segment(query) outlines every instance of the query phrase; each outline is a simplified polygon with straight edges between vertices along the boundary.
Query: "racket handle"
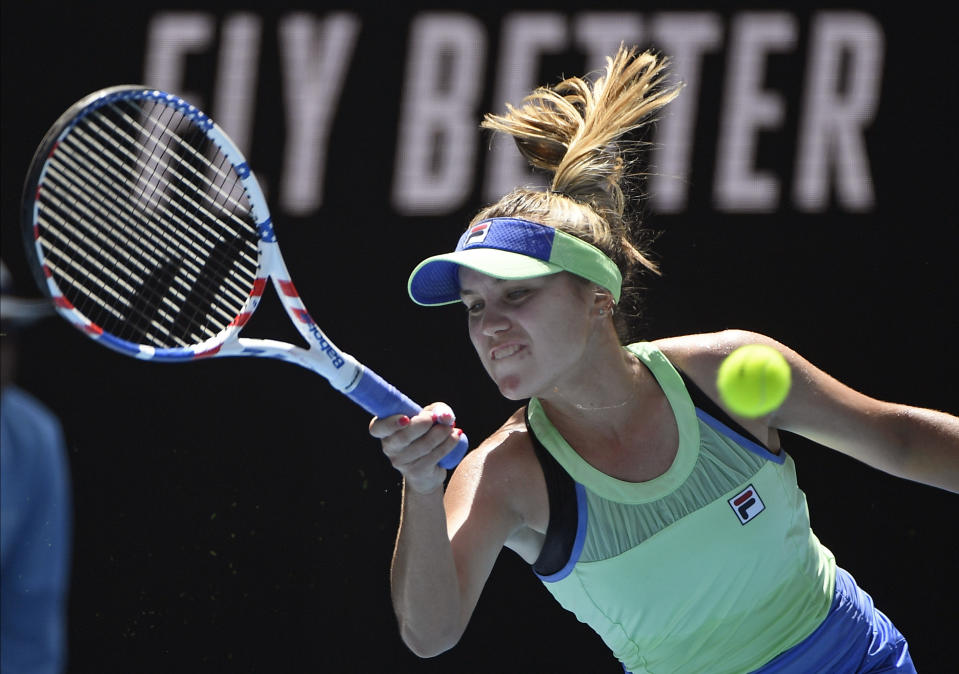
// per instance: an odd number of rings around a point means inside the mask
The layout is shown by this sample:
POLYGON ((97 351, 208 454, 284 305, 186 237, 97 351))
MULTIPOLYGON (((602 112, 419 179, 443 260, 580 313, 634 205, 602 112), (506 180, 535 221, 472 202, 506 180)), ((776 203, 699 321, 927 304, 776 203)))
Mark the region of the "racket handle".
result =
MULTIPOLYGON (((404 414, 411 417, 422 411, 422 407, 418 405, 374 372, 364 366, 362 375, 356 387, 345 395, 369 412, 381 418, 397 414, 404 414)), ((468 448, 468 440, 465 434, 461 434, 458 443, 454 449, 438 462, 441 467, 449 469, 456 467, 465 454, 468 448)))

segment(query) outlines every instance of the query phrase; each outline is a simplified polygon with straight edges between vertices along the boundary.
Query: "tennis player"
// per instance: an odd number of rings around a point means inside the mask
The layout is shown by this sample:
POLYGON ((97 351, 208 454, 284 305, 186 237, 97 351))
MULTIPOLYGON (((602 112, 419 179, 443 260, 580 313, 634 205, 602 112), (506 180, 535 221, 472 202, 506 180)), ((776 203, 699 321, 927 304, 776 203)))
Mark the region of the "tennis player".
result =
POLYGON ((552 176, 547 190, 516 189, 475 216, 453 252, 429 258, 416 267, 408 283, 412 300, 425 306, 462 302, 467 309, 470 338, 484 367, 505 398, 528 402, 462 461, 443 490, 447 472, 436 465, 459 437, 451 408, 439 402, 413 418, 394 416, 371 421, 370 431, 404 479, 402 515, 392 568, 392 595, 402 637, 414 653, 427 658, 453 647, 462 635, 501 548, 510 548, 527 561, 558 602, 598 632, 628 672, 915 672, 905 638, 813 534, 792 459, 780 446, 778 430, 794 432, 896 476, 959 492, 959 419, 947 414, 874 400, 841 384, 785 346, 761 335, 736 330, 622 345, 638 272, 656 271, 630 221, 626 190, 640 145, 629 143, 630 134, 679 93, 663 85, 665 62, 656 55, 621 48, 596 82, 575 78, 536 91, 502 116, 487 116, 483 126, 512 136, 528 161, 552 176), (722 406, 714 383, 719 362, 737 346, 756 342, 774 345, 785 355, 793 371, 793 388, 782 407, 759 419, 734 418, 722 406))

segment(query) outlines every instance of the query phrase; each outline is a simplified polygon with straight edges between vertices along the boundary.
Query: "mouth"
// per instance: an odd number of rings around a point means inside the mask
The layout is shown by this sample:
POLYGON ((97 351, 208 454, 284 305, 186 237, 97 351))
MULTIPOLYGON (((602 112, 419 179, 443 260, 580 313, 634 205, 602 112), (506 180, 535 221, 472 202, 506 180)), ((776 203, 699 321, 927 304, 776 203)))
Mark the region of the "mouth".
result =
POLYGON ((524 346, 517 344, 509 344, 493 348, 490 352, 490 361, 499 361, 510 357, 525 349, 524 346))

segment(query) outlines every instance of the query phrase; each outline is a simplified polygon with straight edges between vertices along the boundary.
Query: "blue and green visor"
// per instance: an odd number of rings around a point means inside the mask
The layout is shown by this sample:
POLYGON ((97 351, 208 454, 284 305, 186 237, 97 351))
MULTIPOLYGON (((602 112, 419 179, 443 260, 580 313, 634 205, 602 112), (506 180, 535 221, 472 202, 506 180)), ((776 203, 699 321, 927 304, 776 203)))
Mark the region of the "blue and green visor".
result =
POLYGON ((495 278, 511 280, 539 277, 566 271, 591 281, 611 292, 615 302, 619 302, 622 282, 621 273, 614 262, 596 247, 578 238, 548 226, 518 218, 492 218, 473 225, 461 237, 454 252, 430 257, 423 261, 413 270, 408 283, 408 292, 415 303, 426 306, 444 305, 460 301, 459 267, 463 266, 495 278))

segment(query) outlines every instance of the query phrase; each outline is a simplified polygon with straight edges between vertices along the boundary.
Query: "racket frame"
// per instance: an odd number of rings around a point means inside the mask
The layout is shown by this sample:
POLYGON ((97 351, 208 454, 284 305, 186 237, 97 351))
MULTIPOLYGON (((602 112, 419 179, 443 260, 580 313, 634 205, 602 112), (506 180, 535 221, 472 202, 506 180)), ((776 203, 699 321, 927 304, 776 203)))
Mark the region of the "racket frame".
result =
MULTIPOLYGON (((119 85, 94 92, 77 102, 61 115, 43 138, 33 159, 25 184, 22 202, 22 220, 28 259, 39 286, 50 297, 57 312, 82 333, 114 351, 143 360, 163 362, 185 362, 214 357, 263 357, 283 360, 323 375, 333 388, 347 396, 369 412, 381 417, 396 414, 415 415, 423 409, 350 355, 339 349, 311 317, 294 286, 279 247, 266 199, 244 155, 220 127, 199 109, 178 96, 140 85, 119 85), (249 201, 257 232, 257 269, 252 289, 234 320, 213 336, 191 346, 164 348, 132 342, 110 334, 75 307, 58 286, 46 260, 41 242, 40 209, 39 202, 48 166, 59 144, 83 118, 102 107, 131 99, 148 99, 172 107, 189 119, 223 152, 240 181, 249 201), (309 348, 276 340, 239 337, 240 333, 260 304, 268 278, 292 323, 309 348)), ((442 467, 451 468, 458 464, 469 445, 465 435, 461 435, 458 446, 439 463, 442 467)))

